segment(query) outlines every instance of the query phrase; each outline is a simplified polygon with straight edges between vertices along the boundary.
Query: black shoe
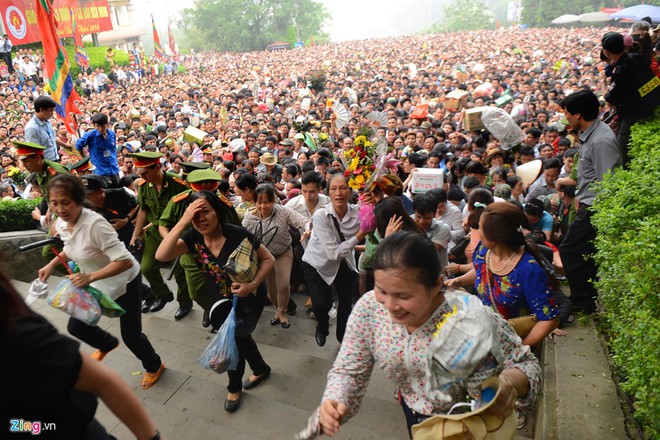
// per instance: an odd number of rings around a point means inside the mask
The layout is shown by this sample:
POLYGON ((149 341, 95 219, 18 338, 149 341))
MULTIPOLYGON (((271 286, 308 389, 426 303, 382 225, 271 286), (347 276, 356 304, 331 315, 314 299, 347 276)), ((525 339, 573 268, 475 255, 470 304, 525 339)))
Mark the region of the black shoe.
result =
POLYGON ((270 321, 270 325, 272 325, 272 326, 280 324, 281 321, 280 321, 278 317, 273 317, 270 321))
POLYGON ((318 331, 316 331, 315 335, 315 339, 318 346, 322 347, 325 345, 326 341, 326 335, 325 335, 318 331))
POLYGON ((211 321, 208 313, 206 312, 205 311, 203 317, 202 321, 202 325, 204 328, 208 328, 211 324, 211 321))
POLYGON ((281 322, 281 326, 283 329, 287 329, 290 328, 290 321, 285 321, 287 322, 281 322))
POLYGON ((192 309, 192 306, 180 306, 177 310, 174 316, 174 320, 179 320, 183 318, 189 314, 192 309))
POLYGON ((156 299, 151 298, 144 300, 144 301, 141 307, 141 312, 146 314, 147 313, 148 313, 155 300, 156 299))
POLYGON ((232 400, 226 399, 224 405, 224 409, 228 412, 232 413, 236 411, 239 408, 241 399, 239 395, 239 397, 237 400, 232 400))
POLYGON ((173 301, 174 298, 172 294, 161 297, 157 298, 156 298, 151 306, 147 311, 151 313, 156 312, 162 310, 168 302, 173 301))
POLYGON ((287 314, 290 315, 295 315, 297 311, 297 305, 294 300, 290 298, 290 299, 287 306, 287 314))
POLYGON ((270 371, 268 372, 263 374, 257 377, 257 379, 253 381, 250 381, 249 378, 243 383, 243 387, 246 391, 247 390, 254 388, 269 377, 270 375, 270 371))

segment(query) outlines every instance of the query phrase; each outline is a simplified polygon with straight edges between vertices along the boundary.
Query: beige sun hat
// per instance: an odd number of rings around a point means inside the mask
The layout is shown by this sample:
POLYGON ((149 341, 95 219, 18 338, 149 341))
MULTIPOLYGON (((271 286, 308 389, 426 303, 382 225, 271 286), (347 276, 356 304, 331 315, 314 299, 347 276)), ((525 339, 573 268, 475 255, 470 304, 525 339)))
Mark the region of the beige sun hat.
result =
POLYGON ((437 440, 441 439, 456 440, 470 439, 491 440, 514 440, 517 430, 517 414, 514 410, 507 418, 503 419, 486 412, 496 400, 500 392, 499 379, 494 376, 485 381, 482 386, 482 390, 488 389, 496 390, 494 397, 485 405, 477 410, 462 414, 450 415, 435 415, 418 424, 412 426, 413 440, 437 440))
POLYGON ((537 159, 516 167, 516 175, 521 178, 523 184, 523 188, 528 188, 540 175, 542 171, 543 167, 543 162, 539 159, 537 159))

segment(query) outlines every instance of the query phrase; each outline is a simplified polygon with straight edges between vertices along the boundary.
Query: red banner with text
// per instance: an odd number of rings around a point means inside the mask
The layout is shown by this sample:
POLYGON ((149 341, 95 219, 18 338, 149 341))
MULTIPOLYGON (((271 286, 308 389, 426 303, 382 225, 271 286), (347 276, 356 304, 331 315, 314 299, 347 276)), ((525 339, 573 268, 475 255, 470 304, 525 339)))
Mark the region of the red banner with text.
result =
MULTIPOLYGON (((72 36, 72 22, 68 4, 71 4, 75 18, 78 34, 83 35, 105 31, 113 29, 107 0, 80 0, 76 1, 66 0, 54 0, 53 5, 58 21, 58 37, 63 38, 68 38, 72 36)), ((40 41, 41 37, 37 22, 34 0, 1 0, 0 5, 0 11, 2 22, 12 44, 17 45, 27 44, 40 41)))

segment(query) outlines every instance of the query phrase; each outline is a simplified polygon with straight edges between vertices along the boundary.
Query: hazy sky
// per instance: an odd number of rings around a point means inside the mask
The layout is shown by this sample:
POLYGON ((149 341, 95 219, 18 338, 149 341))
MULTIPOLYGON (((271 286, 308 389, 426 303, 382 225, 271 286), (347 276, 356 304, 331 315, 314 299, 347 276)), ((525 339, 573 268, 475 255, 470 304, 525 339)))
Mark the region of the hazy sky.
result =
MULTIPOLYGON (((333 41, 342 41, 413 33, 432 24, 431 15, 437 19, 440 10, 431 10, 431 6, 439 2, 435 0, 420 0, 415 3, 415 9, 424 8, 422 20, 414 19, 408 14, 399 14, 411 5, 404 6, 401 2, 388 0, 317 0, 323 3, 332 15, 332 19, 323 28, 330 36, 333 41)), ((177 0, 133 0, 133 4, 148 17, 148 13, 153 13, 158 26, 167 21, 168 13, 171 18, 177 16, 180 10, 193 4, 177 0)))

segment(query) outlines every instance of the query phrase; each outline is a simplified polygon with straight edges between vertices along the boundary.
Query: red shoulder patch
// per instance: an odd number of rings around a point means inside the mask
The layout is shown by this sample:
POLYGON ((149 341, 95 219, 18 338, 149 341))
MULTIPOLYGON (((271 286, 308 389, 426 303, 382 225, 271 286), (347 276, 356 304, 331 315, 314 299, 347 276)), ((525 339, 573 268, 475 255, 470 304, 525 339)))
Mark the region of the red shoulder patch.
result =
POLYGON ((143 179, 142 178, 138 184, 138 186, 141 186, 147 183, 147 181, 143 179))
POLYGON ((56 176, 58 174, 56 170, 53 167, 49 166, 47 168, 47 172, 52 176, 56 176))

